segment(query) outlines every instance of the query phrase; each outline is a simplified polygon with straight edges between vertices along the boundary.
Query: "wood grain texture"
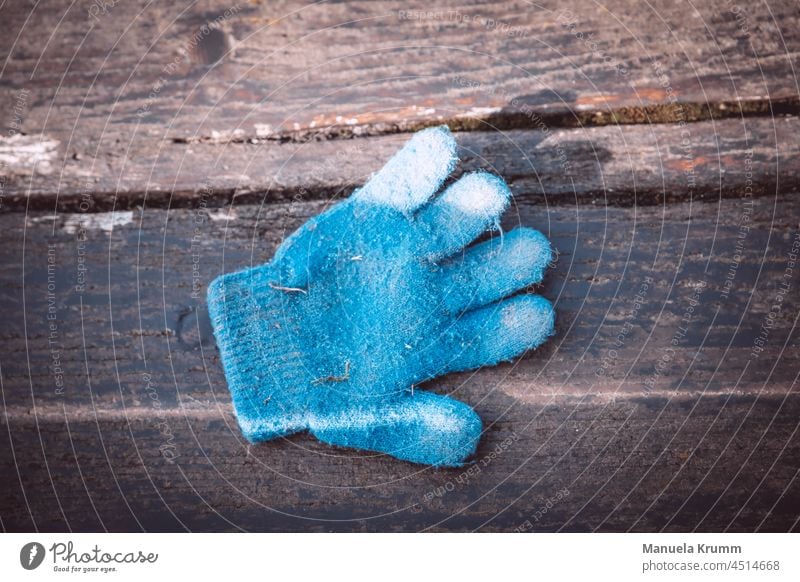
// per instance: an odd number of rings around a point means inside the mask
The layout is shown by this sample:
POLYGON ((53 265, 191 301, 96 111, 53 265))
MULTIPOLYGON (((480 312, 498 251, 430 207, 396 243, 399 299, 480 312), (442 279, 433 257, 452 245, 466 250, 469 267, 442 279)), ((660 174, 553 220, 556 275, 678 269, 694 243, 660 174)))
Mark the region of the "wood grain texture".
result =
MULTIPOLYGON (((326 200, 227 208, 148 209, 128 214, 11 213, 0 216, 2 304, 22 307, 4 310, 2 373, 3 418, 2 517, 5 529, 217 530, 312 531, 511 530, 797 530, 800 459, 798 375, 797 294, 781 292, 793 245, 800 245, 799 204, 794 195, 652 207, 614 208, 586 203, 544 206, 520 197, 506 218, 505 229, 521 223, 541 229, 552 238, 560 257, 539 291, 556 303, 557 338, 513 364, 446 377, 427 386, 473 404, 487 424, 475 465, 461 470, 433 470, 370 454, 326 447, 303 435, 252 447, 243 441, 237 429, 202 298, 205 286, 216 274, 267 260, 283 235, 326 207, 326 200), (57 387, 56 363, 63 373, 63 390, 57 387), (46 315, 55 309, 55 330, 46 315)), ((792 289, 798 284, 796 267, 785 280, 792 289)))
POLYGON ((45 6, 10 2, 1 9, 6 31, 0 44, 7 57, 2 67, 4 121, 15 118, 14 107, 20 103, 22 132, 43 134, 68 144, 69 155, 93 145, 99 151, 135 135, 148 140, 211 141, 337 137, 411 130, 434 123, 448 122, 461 130, 489 123, 503 128, 621 123, 674 122, 742 115, 770 115, 798 111, 797 59, 800 48, 800 15, 793 0, 774 0, 745 6, 720 0, 691 4, 677 0, 650 5, 624 0, 596 4, 573 1, 443 3, 367 1, 347 3, 178 1, 171 3, 60 1, 45 6))
POLYGON ((562 0, 455 3, 258 1, 107 2, 55 0, 46 4, 4 3, 0 10, 5 33, 0 40, 0 222, 0 528, 6 531, 250 530, 255 531, 800 531, 800 355, 797 333, 800 235, 800 86, 800 13, 794 0, 770 0, 752 5, 719 0, 702 3, 562 0), (537 291, 555 302, 557 337, 514 363, 442 378, 424 387, 474 405, 487 427, 472 466, 437 471, 369 453, 330 448, 302 434, 253 447, 241 439, 203 301, 207 284, 218 274, 267 261, 287 234, 365 181, 418 128, 443 123, 458 131, 462 172, 484 167, 505 177, 515 196, 503 227, 536 226, 552 240, 559 258, 537 291))
MULTIPOLYGON (((765 196, 795 193, 800 189, 800 117, 728 119, 687 124, 633 125, 563 129, 459 132, 460 158, 458 173, 481 168, 503 175, 516 195, 541 204, 572 204, 585 201, 624 206, 660 205, 672 201, 705 200, 747 196, 765 196)), ((354 139, 278 144, 274 142, 255 144, 180 144, 131 141, 104 151, 96 158, 86 150, 74 159, 60 142, 40 144, 35 137, 24 143, 29 151, 51 147, 47 164, 31 163, 31 155, 7 155, 15 164, 0 165, 0 176, 4 182, 1 210, 97 211, 149 207, 194 207, 201 203, 219 208, 231 202, 265 204, 291 200, 319 200, 348 194, 382 166, 409 137, 405 134, 354 139)), ((5 142, 9 152, 23 150, 23 142, 17 137, 0 141, 0 156, 5 142)))

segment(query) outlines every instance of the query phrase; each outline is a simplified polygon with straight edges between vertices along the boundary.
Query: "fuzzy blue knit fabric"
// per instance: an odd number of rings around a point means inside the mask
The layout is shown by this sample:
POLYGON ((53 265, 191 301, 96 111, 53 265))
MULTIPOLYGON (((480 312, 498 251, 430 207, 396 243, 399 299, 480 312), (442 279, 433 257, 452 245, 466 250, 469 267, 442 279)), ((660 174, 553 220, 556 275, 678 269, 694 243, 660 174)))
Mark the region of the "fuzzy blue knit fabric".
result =
POLYGON ((419 131, 370 181, 351 196, 306 223, 283 243, 270 263, 216 278, 208 289, 209 311, 240 427, 248 441, 258 442, 306 430, 327 444, 382 452, 404 460, 436 466, 460 466, 474 453, 483 427, 472 407, 451 398, 415 388, 419 383, 450 372, 473 369, 509 360, 538 345, 553 333, 554 313, 550 303, 540 296, 515 293, 540 280, 553 255, 544 235, 527 227, 493 235, 485 242, 470 244, 485 231, 496 228, 510 201, 510 191, 502 178, 483 172, 467 174, 439 193, 440 188, 457 163, 455 142, 447 127, 419 131))

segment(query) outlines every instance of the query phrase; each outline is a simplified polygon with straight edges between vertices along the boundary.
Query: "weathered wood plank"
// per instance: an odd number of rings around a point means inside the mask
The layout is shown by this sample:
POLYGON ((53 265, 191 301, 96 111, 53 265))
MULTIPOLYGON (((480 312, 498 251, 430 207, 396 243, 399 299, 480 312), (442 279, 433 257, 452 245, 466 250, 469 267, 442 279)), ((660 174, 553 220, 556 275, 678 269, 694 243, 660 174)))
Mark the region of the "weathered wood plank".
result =
POLYGON ((61 0, 48 6, 6 3, 1 10, 7 32, 0 43, 7 57, 2 70, 4 120, 17 117, 12 111, 18 103, 23 132, 103 147, 138 136, 184 140, 301 139, 309 134, 328 137, 410 130, 445 120, 462 129, 490 124, 508 127, 537 127, 541 120, 550 125, 570 125, 686 121, 715 117, 798 112, 796 69, 800 38, 800 15, 793 0, 734 5, 723 0, 695 4, 673 1, 644 6, 625 0, 608 1, 601 9, 589 10, 579 1, 437 3, 435 10, 426 2, 253 2, 224 5, 208 0, 157 5, 143 1, 110 3, 61 0))
MULTIPOLYGON (((459 172, 483 168, 504 176, 515 193, 527 201, 554 204, 590 202, 628 206, 661 204, 665 202, 767 195, 796 193, 800 187, 800 117, 710 121, 681 125, 617 126, 554 130, 513 130, 501 132, 466 132, 457 134, 462 162, 459 172)), ((223 206, 235 198, 237 204, 320 199, 349 193, 380 168, 409 136, 391 135, 348 140, 280 144, 154 144, 150 141, 120 143, 95 155, 85 150, 74 160, 66 143, 44 141, 34 135, 0 140, 1 177, 4 181, 1 210, 89 211, 151 207, 223 206), (46 151, 38 159, 29 151, 46 151)))
POLYGON ((152 209, 126 214, 11 213, 0 216, 0 275, 4 323, 0 361, 4 412, 0 460, 5 482, 0 503, 4 528, 89 529, 415 530, 512 529, 620 530, 789 530, 797 527, 800 460, 798 375, 797 295, 781 289, 797 285, 797 270, 786 270, 798 235, 799 201, 790 196, 640 208, 614 208, 587 204, 542 206, 521 195, 504 223, 539 227, 551 237, 561 256, 539 291, 556 303, 557 338, 514 364, 441 378, 428 388, 449 392, 476 407, 487 424, 475 471, 435 471, 373 455, 325 447, 302 435, 258 446, 247 446, 237 430, 201 296, 215 274, 267 260, 284 233, 325 207, 324 200, 216 209, 152 209), (47 318, 51 304, 56 311, 55 330, 47 318), (64 375, 59 390, 56 363, 64 375))
POLYGON ((576 2, 446 5, 429 16, 427 4, 374 2, 304 6, 295 2, 220 6, 211 2, 159 4, 59 2, 47 6, 3 5, 5 63, 0 73, 0 294, 1 314, 0 526, 7 530, 442 530, 798 530, 800 471, 796 253, 800 240, 797 55, 800 45, 797 3, 772 1, 745 7, 717 1, 695 8, 676 2, 647 7, 620 0, 588 13, 576 2), (257 446, 245 444, 238 432, 205 311, 204 288, 216 274, 267 260, 284 235, 377 170, 407 137, 389 134, 443 122, 461 130, 462 171, 486 167, 510 180, 516 200, 503 226, 532 225, 549 234, 560 257, 539 291, 554 301, 558 314, 557 338, 513 364, 433 381, 427 388, 452 394, 477 408, 487 426, 474 466, 439 472, 375 455, 326 447, 303 435, 257 446))
POLYGON ((786 531, 797 528, 800 448, 795 430, 800 404, 799 398, 695 396, 634 402, 624 399, 600 403, 574 397, 542 405, 521 404, 501 394, 491 394, 480 411, 491 424, 472 469, 437 471, 351 451, 329 449, 302 434, 282 441, 250 447, 242 441, 229 414, 171 416, 175 464, 168 463, 158 448, 168 446, 151 419, 144 417, 73 420, 55 419, 36 426, 15 419, 11 432, 2 430, 3 450, 16 450, 29 506, 25 506, 13 466, 4 464, 3 521, 8 530, 145 530, 370 531, 464 530, 601 531, 685 531, 689 530, 786 531))

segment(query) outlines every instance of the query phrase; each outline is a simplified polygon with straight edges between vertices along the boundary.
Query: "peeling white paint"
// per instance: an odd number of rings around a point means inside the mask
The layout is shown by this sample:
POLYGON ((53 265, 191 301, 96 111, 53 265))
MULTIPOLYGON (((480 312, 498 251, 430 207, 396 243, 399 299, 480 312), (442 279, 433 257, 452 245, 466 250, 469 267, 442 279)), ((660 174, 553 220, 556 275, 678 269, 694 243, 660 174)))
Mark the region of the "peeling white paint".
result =
POLYGON ((501 112, 503 108, 497 107, 474 107, 456 117, 461 118, 480 118, 489 116, 501 112))
POLYGON ((42 134, 32 135, 16 134, 10 137, 0 138, 0 175, 31 175, 35 173, 48 174, 53 171, 53 164, 57 161, 59 141, 48 137, 42 134))
POLYGON ((26 215, 25 219, 26 227, 31 227, 44 222, 52 222, 58 216, 55 214, 49 214, 42 216, 30 216, 26 215))
POLYGON ((63 227, 64 231, 70 234, 76 234, 79 230, 94 231, 101 230, 107 233, 111 233, 114 228, 123 226, 133 222, 133 211, 120 211, 118 212, 111 212, 71 215, 67 218, 63 227))
POLYGON ((235 140, 240 139, 244 136, 244 130, 240 128, 232 130, 211 130, 208 139, 202 141, 208 141, 212 143, 227 143, 235 140))
POLYGON ((275 133, 272 125, 268 124, 254 124, 253 128, 254 127, 257 137, 268 137, 275 133))
POLYGON ((208 217, 213 221, 223 221, 236 220, 239 218, 235 211, 236 210, 222 209, 212 211, 208 211, 208 217))

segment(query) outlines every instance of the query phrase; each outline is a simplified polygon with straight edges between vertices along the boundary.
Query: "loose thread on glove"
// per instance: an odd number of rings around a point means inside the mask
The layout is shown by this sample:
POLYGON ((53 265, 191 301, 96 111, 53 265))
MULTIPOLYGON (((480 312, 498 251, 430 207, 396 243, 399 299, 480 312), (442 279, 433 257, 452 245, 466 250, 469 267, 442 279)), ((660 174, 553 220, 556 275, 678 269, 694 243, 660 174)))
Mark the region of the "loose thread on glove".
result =
POLYGON ((268 284, 270 288, 281 291, 298 293, 307 294, 307 290, 301 288, 287 287, 276 285, 270 282, 268 284))
POLYGON ((346 381, 350 379, 350 362, 346 360, 344 375, 340 376, 328 376, 316 379, 312 381, 312 384, 315 385, 326 383, 342 382, 346 381))

